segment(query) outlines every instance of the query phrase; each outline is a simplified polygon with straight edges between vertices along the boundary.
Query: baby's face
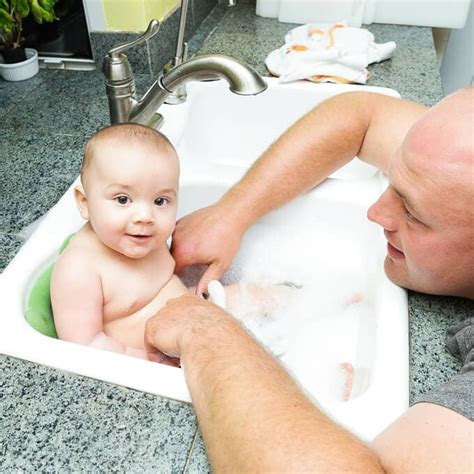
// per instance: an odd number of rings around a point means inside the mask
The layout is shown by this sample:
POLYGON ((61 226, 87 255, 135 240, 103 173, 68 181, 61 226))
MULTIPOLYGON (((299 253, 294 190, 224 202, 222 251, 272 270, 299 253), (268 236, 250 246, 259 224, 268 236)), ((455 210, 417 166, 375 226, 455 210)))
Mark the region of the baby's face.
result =
POLYGON ((108 141, 96 145, 91 163, 86 172, 85 187, 85 213, 81 211, 83 217, 87 218, 99 239, 108 247, 130 258, 143 258, 157 248, 163 246, 175 227, 178 199, 179 168, 178 159, 173 153, 159 154, 153 147, 134 144, 125 144, 119 141, 112 143, 108 141))

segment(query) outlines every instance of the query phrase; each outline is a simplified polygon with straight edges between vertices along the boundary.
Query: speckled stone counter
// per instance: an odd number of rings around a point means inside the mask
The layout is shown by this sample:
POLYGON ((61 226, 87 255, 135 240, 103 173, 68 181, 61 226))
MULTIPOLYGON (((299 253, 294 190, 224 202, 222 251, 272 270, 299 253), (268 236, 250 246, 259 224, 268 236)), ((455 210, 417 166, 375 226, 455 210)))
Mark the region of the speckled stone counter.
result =
MULTIPOLYGON (((209 466, 191 406, 0 355, 0 471, 58 471, 208 472, 209 466)), ((13 84, 0 80, 0 269, 4 268, 14 256, 31 231, 31 224, 42 215, 61 197, 78 173, 84 139, 109 121, 107 104, 100 72, 41 71, 37 77, 23 83, 13 84)), ((436 297, 410 293, 410 383, 412 399, 449 378, 460 366, 444 349, 444 335, 447 327, 473 313, 474 303, 459 299, 436 297)), ((372 66, 370 85, 389 87, 399 91, 403 97, 432 105, 442 97, 439 73, 430 29, 389 25, 370 25, 377 42, 395 40, 399 46, 391 60, 372 66)), ((280 23, 275 20, 256 17, 252 5, 239 5, 233 8, 216 7, 189 44, 192 52, 203 53, 219 52, 239 58, 254 66, 260 73, 268 75, 263 62, 266 54, 282 44, 284 34, 294 25, 280 23)), ((148 76, 137 76, 137 88, 143 92, 150 81, 148 76)))

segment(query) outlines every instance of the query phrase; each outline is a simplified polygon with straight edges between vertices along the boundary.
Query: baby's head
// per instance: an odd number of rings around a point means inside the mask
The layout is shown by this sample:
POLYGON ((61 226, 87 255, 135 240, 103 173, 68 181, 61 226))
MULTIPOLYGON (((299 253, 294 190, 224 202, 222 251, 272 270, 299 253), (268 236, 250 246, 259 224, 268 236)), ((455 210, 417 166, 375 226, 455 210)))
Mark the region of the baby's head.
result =
POLYGON ((75 197, 79 210, 83 218, 88 220, 96 235, 104 245, 130 258, 141 258, 165 244, 175 227, 178 199, 179 163, 175 149, 164 135, 148 127, 135 124, 120 124, 105 128, 96 133, 86 144, 81 172, 81 185, 75 188, 75 197))

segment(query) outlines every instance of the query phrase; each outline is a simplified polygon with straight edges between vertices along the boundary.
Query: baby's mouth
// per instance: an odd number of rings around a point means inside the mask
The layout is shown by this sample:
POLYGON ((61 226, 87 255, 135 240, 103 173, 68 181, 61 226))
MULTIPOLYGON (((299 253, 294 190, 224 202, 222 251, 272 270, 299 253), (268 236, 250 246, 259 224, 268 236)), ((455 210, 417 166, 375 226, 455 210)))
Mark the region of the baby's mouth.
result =
POLYGON ((151 238, 152 236, 152 235, 134 234, 125 234, 129 237, 135 240, 142 241, 144 241, 151 238))

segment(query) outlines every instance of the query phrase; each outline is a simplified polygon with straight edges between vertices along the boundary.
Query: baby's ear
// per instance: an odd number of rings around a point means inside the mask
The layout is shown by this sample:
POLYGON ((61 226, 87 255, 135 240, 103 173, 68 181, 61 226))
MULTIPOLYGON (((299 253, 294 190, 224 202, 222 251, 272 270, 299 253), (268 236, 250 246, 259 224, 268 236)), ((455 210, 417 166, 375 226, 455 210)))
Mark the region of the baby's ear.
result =
POLYGON ((79 185, 74 188, 74 195, 78 209, 83 219, 87 220, 89 219, 89 215, 87 203, 87 199, 86 194, 82 185, 79 185))

